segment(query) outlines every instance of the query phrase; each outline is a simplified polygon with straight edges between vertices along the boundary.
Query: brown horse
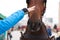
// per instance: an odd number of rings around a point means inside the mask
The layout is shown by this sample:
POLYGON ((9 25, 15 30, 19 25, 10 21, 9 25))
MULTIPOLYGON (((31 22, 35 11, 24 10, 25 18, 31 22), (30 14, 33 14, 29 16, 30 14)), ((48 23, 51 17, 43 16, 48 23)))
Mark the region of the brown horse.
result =
POLYGON ((44 15, 46 7, 46 1, 48 0, 26 0, 27 3, 27 7, 31 7, 35 5, 37 7, 34 9, 37 9, 32 12, 29 12, 28 17, 29 15, 29 19, 27 25, 28 23, 26 31, 24 34, 20 34, 23 36, 21 36, 21 40, 54 40, 54 37, 51 38, 50 39, 46 30, 46 27, 42 21, 42 16, 44 15))

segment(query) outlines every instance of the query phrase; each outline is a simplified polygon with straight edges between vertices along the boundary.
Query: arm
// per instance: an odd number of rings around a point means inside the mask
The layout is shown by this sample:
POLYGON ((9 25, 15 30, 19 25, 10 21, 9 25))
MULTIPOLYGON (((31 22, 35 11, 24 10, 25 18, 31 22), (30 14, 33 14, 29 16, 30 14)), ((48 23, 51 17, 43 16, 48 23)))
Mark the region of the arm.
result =
POLYGON ((25 9, 19 10, 18 11, 14 13, 10 16, 3 20, 0 20, 0 34, 1 34, 10 29, 11 28, 24 17, 24 12, 29 12, 34 10, 35 8, 35 6, 25 9))
POLYGON ((6 31, 12 27, 20 20, 24 17, 24 11, 20 10, 18 10, 18 11, 14 13, 10 16, 3 20, 0 20, 0 34, 1 34, 6 31))

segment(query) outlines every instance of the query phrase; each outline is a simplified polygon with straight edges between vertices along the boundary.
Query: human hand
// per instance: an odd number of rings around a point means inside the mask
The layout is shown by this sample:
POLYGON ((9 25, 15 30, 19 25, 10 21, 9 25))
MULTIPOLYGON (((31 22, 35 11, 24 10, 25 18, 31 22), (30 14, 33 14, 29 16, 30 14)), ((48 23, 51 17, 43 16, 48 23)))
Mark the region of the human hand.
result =
POLYGON ((31 6, 33 7, 27 8, 28 12, 34 11, 35 10, 35 6, 31 6))

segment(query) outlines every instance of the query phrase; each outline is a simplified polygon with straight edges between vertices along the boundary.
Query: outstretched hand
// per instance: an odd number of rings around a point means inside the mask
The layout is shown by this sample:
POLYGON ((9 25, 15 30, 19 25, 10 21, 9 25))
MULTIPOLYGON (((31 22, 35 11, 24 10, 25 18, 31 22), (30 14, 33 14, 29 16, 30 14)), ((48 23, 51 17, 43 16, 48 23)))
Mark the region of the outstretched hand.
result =
POLYGON ((33 7, 27 8, 28 12, 34 11, 35 10, 35 6, 31 6, 33 7))

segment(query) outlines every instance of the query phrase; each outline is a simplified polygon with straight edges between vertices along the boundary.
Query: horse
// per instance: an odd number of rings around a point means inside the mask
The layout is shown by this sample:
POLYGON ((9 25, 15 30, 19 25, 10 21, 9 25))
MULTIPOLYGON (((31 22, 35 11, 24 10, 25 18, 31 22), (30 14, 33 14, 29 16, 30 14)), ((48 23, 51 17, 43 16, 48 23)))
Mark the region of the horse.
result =
POLYGON ((25 32, 24 35, 21 31, 21 36, 20 40, 55 40, 54 36, 50 38, 48 35, 45 24, 43 23, 42 18, 45 12, 46 8, 46 4, 47 0, 26 0, 27 6, 28 8, 34 6, 35 5, 36 6, 34 11, 30 12, 28 12, 29 14, 28 13, 29 18, 27 23, 27 27, 25 32))

